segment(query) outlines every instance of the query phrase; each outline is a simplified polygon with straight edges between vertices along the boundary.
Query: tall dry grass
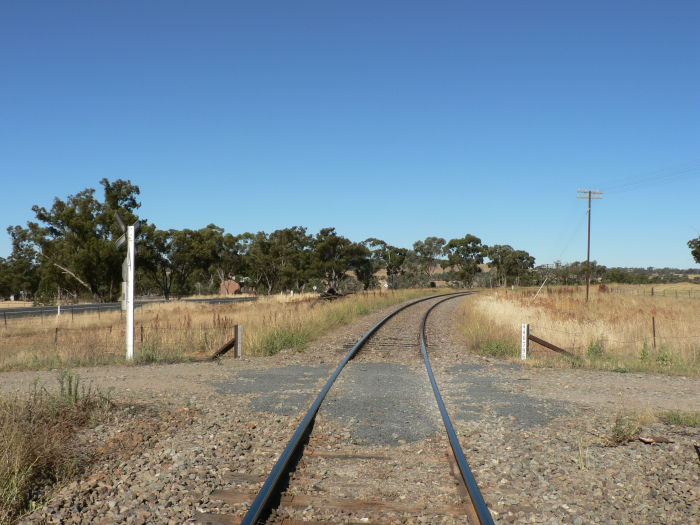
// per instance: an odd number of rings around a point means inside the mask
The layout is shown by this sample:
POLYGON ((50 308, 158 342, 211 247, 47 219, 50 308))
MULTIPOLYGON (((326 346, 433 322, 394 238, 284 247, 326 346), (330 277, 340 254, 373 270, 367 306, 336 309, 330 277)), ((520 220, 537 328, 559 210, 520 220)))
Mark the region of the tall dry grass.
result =
POLYGON ((617 287, 623 293, 612 293, 605 287, 592 287, 589 302, 585 303, 585 288, 565 287, 550 287, 543 290, 535 300, 536 289, 500 290, 478 294, 463 303, 460 321, 460 328, 473 348, 483 352, 515 359, 519 354, 522 323, 529 323, 532 334, 574 353, 579 360, 558 359, 552 352, 531 343, 530 347, 536 362, 611 369, 648 371, 697 375, 700 371, 700 301, 691 297, 635 294, 633 288, 617 287))
MULTIPOLYGON (((326 331, 351 322, 372 311, 411 299, 436 293, 435 289, 419 290, 375 291, 360 293, 330 302, 316 299, 315 294, 265 296, 254 302, 208 305, 201 303, 176 302, 147 305, 136 310, 135 349, 136 362, 173 362, 207 357, 233 336, 234 324, 244 325, 244 355, 271 355, 285 348, 303 349, 313 340, 326 331)), ((18 319, 0 327, 0 371, 90 366, 124 362, 124 321, 119 311, 99 314, 64 315, 47 318, 18 319)))

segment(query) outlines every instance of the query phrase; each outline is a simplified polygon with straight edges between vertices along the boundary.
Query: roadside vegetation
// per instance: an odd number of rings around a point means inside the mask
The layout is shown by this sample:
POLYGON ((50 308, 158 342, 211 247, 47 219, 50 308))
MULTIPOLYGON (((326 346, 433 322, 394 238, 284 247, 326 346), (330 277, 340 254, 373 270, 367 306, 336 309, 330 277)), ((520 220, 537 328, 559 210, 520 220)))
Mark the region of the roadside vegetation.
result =
POLYGON ((590 301, 585 303, 585 287, 547 287, 535 298, 537 288, 510 289, 504 288, 480 293, 464 301, 459 318, 459 328, 466 338, 470 348, 482 354, 513 361, 519 361, 522 323, 529 323, 532 334, 574 354, 574 358, 561 355, 531 342, 527 363, 531 365, 609 370, 619 372, 646 372, 696 376, 700 374, 700 300, 693 298, 692 288, 669 287, 669 293, 641 294, 641 288, 619 285, 612 288, 604 285, 591 287, 590 301))
POLYGON ((95 424, 103 418, 112 407, 109 396, 81 383, 78 375, 62 370, 58 375, 58 388, 54 389, 35 384, 27 396, 23 397, 0 398, 0 523, 12 523, 25 511, 30 510, 38 503, 47 486, 76 477, 89 461, 89 454, 77 446, 75 438, 81 428, 95 424))
MULTIPOLYGON (((205 359, 233 336, 235 324, 244 326, 244 355, 258 356, 271 355, 287 348, 302 350, 312 341, 327 331, 352 322, 366 314, 407 300, 440 293, 437 289, 405 289, 407 290, 362 292, 331 301, 319 300, 316 294, 277 295, 263 297, 253 302, 207 305, 174 301, 144 306, 136 311, 135 363, 173 362, 205 359)), ((124 322, 119 311, 107 313, 53 316, 49 318, 30 318, 14 320, 5 327, 0 326, 0 371, 47 369, 124 363, 124 322)))
POLYGON ((621 410, 616 413, 609 432, 606 437, 607 444, 612 446, 623 445, 638 438, 643 435, 644 428, 651 424, 658 423, 662 423, 669 426, 695 428, 700 427, 700 412, 675 410, 655 411, 646 410, 640 411, 625 411, 621 410))

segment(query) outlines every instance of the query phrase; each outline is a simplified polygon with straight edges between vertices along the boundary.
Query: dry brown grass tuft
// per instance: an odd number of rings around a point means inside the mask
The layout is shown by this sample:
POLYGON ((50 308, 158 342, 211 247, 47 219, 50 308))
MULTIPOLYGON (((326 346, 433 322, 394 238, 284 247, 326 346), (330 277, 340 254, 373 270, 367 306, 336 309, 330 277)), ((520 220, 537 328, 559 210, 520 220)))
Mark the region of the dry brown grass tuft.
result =
MULTIPOLYGON (((135 357, 137 362, 169 362, 206 358, 233 336, 234 324, 244 325, 244 355, 269 355, 286 348, 304 349, 311 341, 326 331, 351 322, 372 311, 414 298, 435 294, 435 289, 420 290, 375 291, 360 293, 330 302, 316 299, 316 294, 279 295, 261 298, 255 302, 233 303, 218 305, 185 302, 159 303, 145 306, 136 310, 135 357)), ((124 362, 124 322, 119 311, 99 314, 63 315, 54 317, 15 320, 0 328, 0 371, 88 366, 124 362)))
POLYGON ((80 384, 78 376, 68 372, 59 372, 59 387, 58 393, 52 393, 36 384, 27 398, 0 399, 0 523, 10 523, 22 512, 31 507, 33 501, 40 497, 44 487, 58 481, 74 477, 81 469, 86 459, 82 452, 71 446, 71 439, 79 428, 94 420, 111 407, 108 396, 80 384))
POLYGON ((465 301, 460 322, 462 331, 474 349, 487 353, 496 345, 508 347, 507 356, 516 359, 519 354, 521 323, 529 323, 532 334, 577 354, 578 360, 565 359, 532 343, 528 362, 559 366, 580 366, 621 371, 648 371, 665 373, 698 375, 700 369, 700 300, 684 297, 637 295, 618 285, 612 291, 591 287, 590 303, 585 303, 585 288, 553 287, 544 289, 535 300, 536 289, 486 291, 465 301), (655 345, 652 317, 656 328, 655 345))

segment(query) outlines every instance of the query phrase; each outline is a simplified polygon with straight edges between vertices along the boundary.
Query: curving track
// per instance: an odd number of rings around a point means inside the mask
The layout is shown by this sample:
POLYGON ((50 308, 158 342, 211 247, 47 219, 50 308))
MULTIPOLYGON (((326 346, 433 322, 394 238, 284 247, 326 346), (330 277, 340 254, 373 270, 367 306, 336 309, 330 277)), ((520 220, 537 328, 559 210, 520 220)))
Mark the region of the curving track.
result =
MULTIPOLYGON (((459 293, 420 299, 395 310, 370 329, 347 353, 314 401, 260 489, 240 524, 253 524, 265 522, 286 524, 343 522, 348 523, 407 523, 420 516, 421 522, 438 523, 469 523, 485 525, 493 522, 464 455, 442 399, 431 368, 425 334, 425 326, 431 311, 442 302, 468 294, 459 293), (381 401, 390 403, 383 412, 369 401, 367 411, 379 412, 368 416, 369 439, 381 440, 388 433, 398 437, 397 423, 410 428, 403 431, 419 433, 422 427, 437 429, 441 419, 443 430, 422 437, 420 450, 414 450, 408 445, 400 447, 361 447, 362 443, 339 439, 337 430, 330 427, 325 413, 340 405, 353 405, 348 399, 358 397, 358 389, 365 387, 368 376, 373 380, 372 390, 379 390, 381 401), (431 388, 419 377, 418 347, 421 353, 431 388), (390 374, 398 370, 404 374, 397 380, 390 374), (412 382, 406 396, 406 381, 412 382), (402 421, 395 421, 397 412, 402 421)), ((239 519, 222 516, 215 520, 210 516, 206 523, 239 523, 239 519)), ((222 490, 219 497, 242 502, 246 499, 222 490)))

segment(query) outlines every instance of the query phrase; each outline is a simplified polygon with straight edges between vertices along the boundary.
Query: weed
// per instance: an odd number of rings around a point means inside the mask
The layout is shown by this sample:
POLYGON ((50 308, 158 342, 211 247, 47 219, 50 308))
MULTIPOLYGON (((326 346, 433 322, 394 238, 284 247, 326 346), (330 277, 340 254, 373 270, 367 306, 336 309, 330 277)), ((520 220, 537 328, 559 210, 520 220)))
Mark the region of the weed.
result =
POLYGON ((576 369, 584 367, 584 363, 583 359, 577 356, 573 356, 573 357, 566 356, 565 359, 569 364, 572 369, 576 369))
POLYGON ((590 342, 588 346, 586 355, 590 359, 598 359, 604 356, 604 348, 602 340, 598 339, 590 342))
POLYGON ((636 439, 640 430, 639 426, 635 420, 631 416, 618 413, 615 419, 609 438, 610 445, 621 445, 636 439))
POLYGON ((672 364, 672 358, 668 349, 665 345, 661 345, 655 361, 663 366, 667 366, 672 364))
POLYGON ((578 466, 579 470, 587 470, 587 466, 588 452, 586 448, 583 443, 583 439, 580 435, 578 438, 578 466))
POLYGON ((670 425, 690 427, 700 427, 700 412, 687 412, 676 410, 670 410, 658 414, 659 419, 664 423, 670 425))
POLYGON ((650 353, 648 344, 646 340, 645 340, 641 350, 639 358, 640 360, 641 361, 645 363, 649 361, 650 357, 650 353))
POLYGON ((26 398, 0 398, 0 523, 12 523, 21 513, 34 507, 36 498, 40 497, 43 488, 55 482, 72 478, 85 466, 86 454, 71 443, 78 429, 101 417, 112 405, 110 398, 111 392, 104 393, 81 385, 79 375, 69 371, 60 371, 57 377, 58 393, 52 393, 45 387, 35 382, 26 398))
POLYGON ((487 343, 478 348, 479 352, 485 355, 502 358, 507 357, 513 357, 519 354, 519 350, 513 341, 503 340, 495 340, 487 343))

